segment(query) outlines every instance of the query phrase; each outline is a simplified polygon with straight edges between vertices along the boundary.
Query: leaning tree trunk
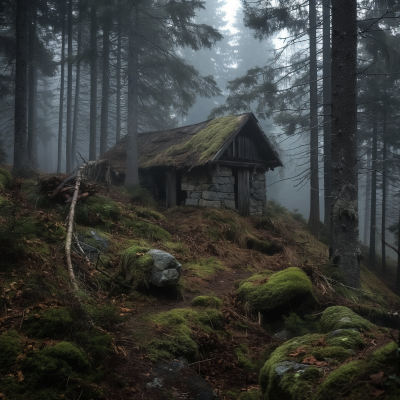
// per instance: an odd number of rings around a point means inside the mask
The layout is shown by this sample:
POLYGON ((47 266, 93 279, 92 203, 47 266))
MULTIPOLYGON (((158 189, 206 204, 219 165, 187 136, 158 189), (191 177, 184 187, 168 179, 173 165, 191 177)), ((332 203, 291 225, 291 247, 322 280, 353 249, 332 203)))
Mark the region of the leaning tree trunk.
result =
POLYGON ((29 93, 28 108, 28 154, 31 168, 37 169, 37 95, 37 84, 38 80, 37 73, 36 46, 37 24, 37 13, 36 6, 34 5, 29 9, 32 15, 29 25, 29 64, 28 89, 29 93))
POLYGON ((117 95, 116 104, 116 142, 119 142, 121 134, 121 62, 122 40, 122 24, 119 20, 118 27, 118 37, 117 48, 116 81, 116 97, 117 95))
POLYGON ((383 150, 382 159, 383 157, 382 166, 382 223, 381 227, 382 231, 382 273, 386 276, 386 248, 385 244, 386 238, 386 196, 387 192, 386 187, 387 183, 386 176, 386 169, 387 147, 387 142, 386 133, 387 127, 386 123, 387 119, 387 113, 384 107, 383 114, 383 118, 384 122, 383 129, 383 150))
POLYGON ((82 29, 80 25, 78 28, 78 42, 77 55, 76 78, 75 100, 74 109, 74 113, 72 135, 71 149, 72 165, 72 169, 75 168, 76 163, 77 163, 76 159, 77 149, 77 136, 79 113, 80 87, 81 58, 82 33, 82 29))
POLYGON ((371 154, 369 150, 368 151, 367 156, 366 171, 367 169, 366 176, 366 182, 365 203, 364 226, 364 238, 363 242, 365 246, 369 246, 369 236, 370 220, 371 188, 371 154))
POLYGON ((371 191, 370 230, 370 237, 369 260, 372 267, 375 267, 376 259, 376 231, 375 233, 376 225, 376 211, 377 193, 376 189, 377 181, 377 140, 378 132, 376 110, 375 106, 373 110, 374 118, 373 128, 372 149, 372 166, 371 191))
POLYGON ((125 186, 137 185, 139 184, 138 161, 138 142, 137 138, 138 128, 138 83, 139 79, 138 62, 138 37, 137 33, 138 25, 138 4, 132 7, 131 16, 131 22, 129 28, 129 46, 128 69, 128 137, 127 166, 125 182, 125 186))
POLYGON ((324 206, 325 210, 324 215, 324 223, 329 233, 330 217, 331 187, 331 116, 331 25, 330 21, 331 11, 331 0, 323 0, 323 78, 323 97, 324 129, 323 127, 324 135, 324 206))
POLYGON ((62 147, 63 137, 62 133, 63 129, 64 100, 65 71, 65 66, 64 68, 65 60, 65 13, 63 9, 62 22, 62 38, 61 61, 61 72, 60 95, 59 118, 58 144, 58 153, 57 172, 60 173, 62 168, 62 147))
POLYGON ((309 226, 312 234, 319 238, 320 234, 319 222, 320 220, 319 197, 318 154, 318 97, 317 74, 317 31, 316 26, 317 22, 316 9, 316 0, 309 0, 309 18, 310 40, 310 129, 311 133, 310 138, 310 184, 311 188, 310 195, 310 209, 309 226))
POLYGON ((399 218, 398 225, 399 229, 398 236, 398 252, 397 269, 396 284, 399 288, 400 286, 400 207, 399 210, 399 218))
POLYGON ((13 171, 14 175, 25 176, 29 176, 30 172, 27 143, 27 75, 28 61, 27 44, 28 22, 27 18, 28 12, 28 0, 17 0, 16 5, 16 55, 15 78, 15 93, 14 148, 14 160, 13 171))
POLYGON ((96 160, 96 146, 97 110, 97 12, 96 7, 93 2, 91 9, 91 17, 90 40, 90 63, 91 67, 90 80, 90 127, 89 150, 89 160, 96 160))
POLYGON ((68 70, 67 93, 67 110, 66 133, 66 172, 69 173, 71 172, 72 163, 71 148, 72 126, 72 87, 73 81, 72 77, 73 57, 73 51, 72 44, 73 46, 72 33, 72 21, 73 17, 72 8, 72 4, 73 0, 69 0, 68 7, 68 70))
POLYGON ((109 50, 110 40, 109 38, 111 26, 111 20, 106 17, 103 24, 103 72, 102 93, 101 116, 100 143, 100 156, 103 156, 107 150, 108 128, 109 100, 109 91, 110 87, 109 78, 109 69, 110 71, 109 62, 110 54, 109 50))
POLYGON ((357 57, 357 1, 339 0, 332 0, 332 30, 334 34, 332 40, 332 162, 331 172, 332 178, 331 229, 330 259, 332 263, 337 266, 349 286, 360 287, 360 263, 361 255, 358 239, 358 170, 357 163, 358 159, 357 148, 357 81, 356 77, 357 57))

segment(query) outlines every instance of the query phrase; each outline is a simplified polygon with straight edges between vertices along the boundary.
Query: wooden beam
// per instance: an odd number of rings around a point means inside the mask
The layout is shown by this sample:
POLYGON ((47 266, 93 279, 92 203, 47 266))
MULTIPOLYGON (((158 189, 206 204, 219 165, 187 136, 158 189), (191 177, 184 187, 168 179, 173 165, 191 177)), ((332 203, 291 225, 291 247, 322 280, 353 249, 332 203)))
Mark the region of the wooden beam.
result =
POLYGON ((166 171, 166 207, 169 208, 173 207, 173 206, 177 205, 177 189, 176 174, 176 170, 172 169, 166 171))

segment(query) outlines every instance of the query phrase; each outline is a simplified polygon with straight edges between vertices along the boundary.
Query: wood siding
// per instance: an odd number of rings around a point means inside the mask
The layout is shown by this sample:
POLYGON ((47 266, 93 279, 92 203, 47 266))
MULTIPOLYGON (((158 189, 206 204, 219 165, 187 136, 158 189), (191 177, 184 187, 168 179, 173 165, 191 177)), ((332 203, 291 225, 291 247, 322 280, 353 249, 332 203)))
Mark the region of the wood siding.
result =
POLYGON ((174 170, 167 170, 166 173, 166 207, 169 208, 174 206, 177 205, 177 188, 176 175, 176 171, 174 170))
POLYGON ((249 169, 245 168, 239 168, 238 171, 238 208, 240 215, 245 216, 250 216, 250 178, 249 169))

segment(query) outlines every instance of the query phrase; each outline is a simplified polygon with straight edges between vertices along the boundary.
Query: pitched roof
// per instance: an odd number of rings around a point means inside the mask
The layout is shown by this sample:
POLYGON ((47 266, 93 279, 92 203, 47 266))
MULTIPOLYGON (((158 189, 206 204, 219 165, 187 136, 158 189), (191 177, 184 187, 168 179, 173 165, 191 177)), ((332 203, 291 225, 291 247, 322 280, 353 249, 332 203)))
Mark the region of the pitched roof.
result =
MULTIPOLYGON (((262 130, 254 114, 248 113, 237 116, 229 116, 210 120, 196 124, 164 131, 140 133, 138 137, 139 159, 139 168, 162 167, 174 167, 178 169, 187 167, 192 168, 209 163, 216 163, 224 151, 235 138, 240 133, 247 123, 251 124, 252 129, 258 134, 260 145, 265 156, 269 160, 271 167, 284 166, 274 148, 262 130)), ((128 141, 128 137, 126 136, 102 156, 108 159, 115 170, 125 170, 128 141)))

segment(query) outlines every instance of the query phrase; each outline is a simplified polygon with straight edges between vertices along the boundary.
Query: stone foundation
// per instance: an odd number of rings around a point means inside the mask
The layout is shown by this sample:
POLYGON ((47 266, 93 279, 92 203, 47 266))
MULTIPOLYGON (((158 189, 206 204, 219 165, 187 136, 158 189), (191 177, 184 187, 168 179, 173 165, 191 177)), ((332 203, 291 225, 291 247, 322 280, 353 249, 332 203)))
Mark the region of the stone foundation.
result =
MULTIPOLYGON (((187 198, 185 202, 186 206, 197 206, 209 208, 220 208, 235 209, 235 178, 230 167, 220 167, 218 174, 216 169, 208 170, 200 168, 189 172, 182 172, 182 178, 181 189, 187 192, 187 198)), ((266 180, 265 173, 256 173, 252 178, 250 184, 250 215, 255 216, 264 214, 266 203, 266 180)))

